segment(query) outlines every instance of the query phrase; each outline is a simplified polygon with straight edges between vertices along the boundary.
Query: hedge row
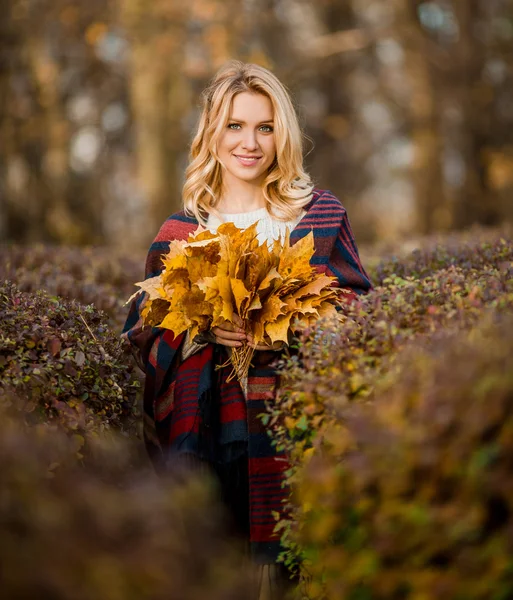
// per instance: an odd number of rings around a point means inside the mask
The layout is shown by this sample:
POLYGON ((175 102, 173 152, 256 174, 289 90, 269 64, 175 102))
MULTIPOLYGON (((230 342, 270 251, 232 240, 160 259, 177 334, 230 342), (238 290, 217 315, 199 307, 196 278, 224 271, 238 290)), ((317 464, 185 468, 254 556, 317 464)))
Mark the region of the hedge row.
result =
POLYGON ((300 510, 295 538, 301 549, 308 598, 380 599, 503 600, 513 597, 513 316, 494 314, 472 331, 443 335, 398 356, 395 376, 377 386, 369 402, 337 408, 297 479, 296 497, 300 510))
POLYGON ((111 326, 116 329, 120 329, 126 316, 126 308, 122 305, 135 290, 134 283, 144 278, 144 252, 133 255, 124 255, 112 249, 87 247, 62 247, 46 245, 35 245, 28 247, 13 245, 0 245, 0 281, 7 280, 15 283, 21 291, 34 293, 43 290, 53 296, 79 302, 85 305, 93 304, 108 315, 111 326))
MULTIPOLYGON (((510 470, 513 463, 510 408, 513 395, 511 379, 502 375, 511 369, 511 310, 513 306, 513 244, 508 237, 487 238, 442 246, 433 243, 403 258, 384 257, 370 269, 376 290, 344 309, 344 320, 305 331, 296 356, 283 360, 281 394, 266 416, 277 443, 288 450, 292 460, 289 481, 293 491, 292 520, 278 524, 288 548, 287 562, 300 561, 308 599, 355 599, 507 598, 512 596, 510 470), (482 574, 479 579, 469 573, 473 568, 482 574)), ((210 521, 218 519, 205 487, 160 490, 152 478, 123 461, 114 447, 100 452, 91 436, 105 430, 135 436, 138 422, 137 397, 140 386, 125 347, 119 341, 119 330, 128 309, 122 305, 142 275, 143 257, 121 259, 100 249, 2 248, 0 274, 17 282, 0 285, 0 405, 14 405, 32 433, 2 417, 0 423, 1 488, 11 490, 8 503, 0 504, 0 527, 9 544, 0 545, 0 575, 12 597, 31 597, 37 587, 41 598, 174 598, 193 598, 210 591, 219 599, 246 597, 247 572, 231 569, 233 556, 210 521), (24 579, 15 563, 48 551, 57 537, 55 564, 45 559, 24 579), (203 579, 188 564, 196 553, 207 574, 203 579), (82 469, 70 458, 84 455, 84 439, 89 453, 82 469), (86 573, 83 595, 77 593, 79 573, 86 573), (220 565, 208 562, 219 547, 220 565), (63 426, 68 435, 62 438, 55 426, 63 426), (135 527, 149 519, 149 530, 135 527), (69 515, 59 524, 55 515, 69 515)))
MULTIPOLYGON (((508 311, 513 307, 513 241, 498 240, 490 253, 488 244, 476 245, 468 252, 464 247, 460 263, 456 262, 454 254, 446 258, 451 264, 441 262, 437 270, 422 276, 409 275, 404 278, 394 275, 387 276, 372 292, 344 309, 344 322, 326 323, 304 331, 299 351, 282 366, 282 393, 271 422, 279 424, 281 414, 288 416, 288 426, 276 429, 276 435, 287 434, 281 442, 286 443, 292 431, 295 440, 299 437, 307 444, 308 432, 315 433, 327 411, 333 406, 366 398, 380 378, 392 371, 397 352, 407 344, 411 344, 422 338, 454 330, 468 329, 481 319, 484 311, 492 309, 508 311), (294 434, 295 422, 300 426, 294 434)), ((410 265, 410 272, 422 272, 425 257, 418 253, 410 265)), ((302 445, 295 444, 289 450, 302 452, 302 445)), ((380 269, 386 272, 391 261, 384 261, 380 269)))
MULTIPOLYGON (((471 447, 484 460, 484 445, 502 440, 501 429, 487 429, 497 386, 508 387, 509 380, 494 381, 505 367, 504 360, 494 369, 495 347, 504 349, 512 336, 513 282, 513 241, 500 239, 491 242, 462 245, 459 252, 446 252, 441 246, 417 252, 399 264, 393 258, 381 261, 375 271, 376 290, 345 309, 343 323, 325 323, 304 333, 297 355, 283 361, 281 393, 265 417, 271 425, 276 444, 287 449, 293 461, 288 480, 293 492, 292 520, 278 524, 288 548, 286 562, 303 561, 302 570, 309 598, 466 598, 502 598, 504 578, 510 575, 509 548, 498 543, 495 554, 479 537, 468 537, 451 555, 450 530, 441 531, 434 516, 422 530, 407 524, 417 516, 420 522, 436 503, 420 482, 443 480, 444 465, 440 462, 452 440, 436 434, 437 420, 447 419, 449 433, 455 432, 454 451, 464 453, 471 447), (482 587, 469 585, 455 555, 461 550, 472 564, 483 564, 482 587), (369 483, 369 498, 361 491, 358 472, 366 469, 368 482, 391 481, 386 491, 369 483), (411 450, 417 433, 429 439, 433 449, 420 452, 411 450), (422 406, 422 432, 410 422, 416 403, 422 406), (480 395, 471 418, 465 413, 472 398, 468 391, 474 386, 480 395), (479 325, 485 318, 498 320, 500 325, 480 333, 479 325), (400 412, 392 434, 382 424, 400 412), (425 358, 413 358, 418 348, 428 348, 425 358), (401 476, 420 484, 403 488, 401 476), (431 552, 439 538, 443 553, 431 552), (482 552, 491 557, 489 562, 478 562, 482 552), (382 528, 380 538, 374 529, 378 522, 382 528), (408 552, 396 551, 403 541, 408 552), (473 344, 473 336, 488 343, 473 344), (410 534, 414 548, 405 541, 410 534), (372 428, 366 421, 377 418, 372 428)), ((455 498, 440 484, 447 492, 447 519, 455 519, 460 508, 467 519, 472 507, 484 507, 486 501, 469 494, 455 498)), ((505 440, 504 454, 513 465, 513 444, 505 440)), ((465 466, 451 463, 455 473, 465 466)))
POLYGON ((128 311, 123 304, 138 277, 125 270, 115 277, 113 262, 98 251, 71 249, 54 250, 11 248, 7 267, 23 289, 8 280, 0 284, 0 490, 0 597, 64 600, 198 600, 207 596, 216 600, 233 600, 250 596, 255 584, 253 569, 241 559, 241 550, 226 534, 226 516, 218 501, 218 493, 211 481, 186 478, 178 469, 165 480, 157 479, 144 457, 139 439, 140 415, 138 408, 139 384, 127 345, 119 340, 119 326, 128 311))
POLYGON ((0 398, 4 405, 10 403, 12 397, 23 398, 19 410, 27 422, 58 421, 80 441, 86 432, 113 430, 129 435, 136 435, 139 427, 139 413, 137 405, 137 396, 140 386, 126 348, 120 341, 118 333, 110 329, 106 315, 91 305, 86 306, 41 292, 34 293, 22 292, 13 283, 4 283, 0 288, 0 398))
POLYGON ((168 480, 159 480, 145 468, 133 468, 138 458, 131 455, 131 447, 123 442, 103 444, 97 439, 88 440, 89 454, 87 466, 80 466, 73 457, 76 449, 73 440, 57 427, 43 424, 28 427, 18 418, 9 417, 0 409, 0 596, 5 599, 72 600, 201 600, 206 597, 216 600, 233 600, 250 597, 253 581, 249 567, 238 558, 238 548, 227 540, 223 530, 224 514, 217 503, 213 487, 196 479, 178 479, 179 473, 168 480))

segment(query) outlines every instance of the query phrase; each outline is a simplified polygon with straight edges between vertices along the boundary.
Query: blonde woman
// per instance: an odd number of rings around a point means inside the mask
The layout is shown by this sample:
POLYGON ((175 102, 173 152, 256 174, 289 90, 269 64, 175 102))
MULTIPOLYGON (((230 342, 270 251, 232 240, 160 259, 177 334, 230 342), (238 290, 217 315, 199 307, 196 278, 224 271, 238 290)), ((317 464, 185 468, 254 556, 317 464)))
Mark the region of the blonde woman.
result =
MULTIPOLYGON (((146 277, 156 276, 162 269, 161 257, 173 239, 186 239, 200 224, 214 230, 223 222, 230 221, 242 229, 256 222, 259 239, 271 241, 282 237, 288 227, 292 244, 313 230, 316 250, 311 262, 319 271, 336 277, 345 299, 355 298, 371 289, 370 281, 361 263, 345 209, 331 192, 315 189, 303 166, 302 135, 291 100, 282 83, 269 71, 257 65, 232 61, 220 70, 203 94, 203 105, 197 131, 193 140, 183 193, 184 209, 168 218, 162 226, 150 248, 146 264, 146 277)), ((275 564, 280 548, 279 538, 273 533, 275 522, 272 512, 281 511, 286 493, 281 484, 287 464, 285 457, 274 448, 258 415, 264 411, 264 404, 276 391, 277 379, 272 365, 283 346, 258 345, 244 390, 237 381, 227 382, 229 368, 214 368, 225 363, 229 349, 254 342, 242 328, 227 323, 191 340, 187 334, 174 337, 171 332, 141 325, 140 310, 146 298, 142 293, 132 304, 123 333, 137 351, 139 362, 146 374, 144 398, 146 446, 156 466, 166 469, 178 460, 197 467, 207 465, 216 475, 235 530, 247 539, 252 557, 258 563, 271 566, 267 574, 279 572, 275 564)), ((279 578, 265 579, 278 585, 279 578)))

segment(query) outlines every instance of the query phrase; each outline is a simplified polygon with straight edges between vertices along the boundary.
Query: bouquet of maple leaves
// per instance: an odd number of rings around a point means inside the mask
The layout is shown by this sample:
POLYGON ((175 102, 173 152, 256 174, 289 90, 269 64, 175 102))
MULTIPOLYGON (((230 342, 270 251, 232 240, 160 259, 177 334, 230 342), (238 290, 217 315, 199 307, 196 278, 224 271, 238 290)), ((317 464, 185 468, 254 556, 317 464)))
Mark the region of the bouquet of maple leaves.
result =
MULTIPOLYGON (((245 229, 239 229, 232 223, 223 223, 215 233, 201 227, 186 240, 171 240, 168 253, 162 256, 164 270, 157 276, 135 284, 149 295, 141 311, 142 323, 171 330, 175 336, 188 330, 192 340, 199 333, 227 322, 234 323, 242 321, 245 332, 252 335, 255 344, 273 344, 280 341, 286 343, 292 326, 307 325, 322 317, 335 316, 339 290, 332 286, 335 278, 317 273, 309 262, 314 252, 313 234, 310 233, 291 246, 288 231, 283 243, 278 240, 271 244, 258 242, 255 224, 245 229)), ((236 376, 241 380, 247 375, 255 348, 246 345, 238 348, 232 348, 230 359, 233 366, 231 377, 236 376)))

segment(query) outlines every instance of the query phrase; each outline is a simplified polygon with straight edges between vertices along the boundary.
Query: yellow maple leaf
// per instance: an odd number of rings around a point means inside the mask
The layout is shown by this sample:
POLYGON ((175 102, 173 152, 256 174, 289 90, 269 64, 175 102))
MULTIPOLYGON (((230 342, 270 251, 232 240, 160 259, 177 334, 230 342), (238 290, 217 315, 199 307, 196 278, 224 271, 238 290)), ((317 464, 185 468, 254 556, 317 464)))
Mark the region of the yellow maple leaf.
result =
POLYGON ((291 319, 293 315, 290 313, 278 316, 274 322, 270 323, 266 323, 264 326, 265 332, 269 337, 272 343, 279 341, 286 343, 288 342, 288 333, 291 319))
POLYGON ((244 283, 244 281, 234 278, 230 278, 231 287, 237 310, 237 312, 241 317, 245 313, 244 306, 248 304, 251 295, 244 283))
POLYGON ((199 289, 200 289, 204 292, 206 301, 211 302, 219 297, 219 289, 216 277, 206 277, 196 283, 199 289))
POLYGON ((191 325, 191 321, 185 314, 183 311, 173 311, 169 312, 163 320, 160 326, 163 328, 171 330, 174 334, 176 336, 182 333, 188 329, 191 325))
POLYGON ((258 286, 257 292, 261 297, 273 287, 280 284, 279 283, 284 280, 274 265, 273 267, 270 268, 265 276, 258 286))
POLYGON ((207 248, 216 244, 219 246, 218 236, 213 237, 203 237, 199 239, 195 237, 193 240, 187 242, 184 247, 187 252, 188 249, 201 251, 202 249, 204 250, 207 248))
POLYGON ((247 288, 253 290, 258 287, 259 283, 265 275, 265 265, 261 259, 260 252, 252 251, 243 255, 244 263, 244 267, 243 272, 239 269, 241 280, 242 278, 247 288))
POLYGON ((162 262, 164 267, 164 271, 171 271, 177 269, 182 269, 186 268, 186 257, 184 253, 184 247, 185 243, 180 240, 172 240, 170 243, 168 252, 162 256, 162 262))
POLYGON ((331 287, 332 283, 337 280, 336 279, 323 274, 318 276, 312 281, 302 286, 297 290, 293 293, 293 298, 296 299, 302 298, 311 295, 318 296, 324 288, 331 287))
POLYGON ((310 299, 305 300, 298 303, 298 306, 295 312, 302 315, 311 314, 318 314, 318 309, 314 306, 316 299, 310 299))
POLYGON ((286 303, 281 300, 277 295, 272 295, 267 299, 263 305, 262 309, 257 317, 260 320, 264 323, 274 322, 283 312, 283 310, 286 306, 286 303))
POLYGON ((134 299, 140 295, 141 291, 146 292, 147 297, 144 302, 150 301, 161 298, 165 298, 165 294, 162 288, 162 280, 160 275, 155 277, 149 278, 143 281, 135 283, 140 289, 129 297, 125 304, 125 305, 129 303, 134 299))
POLYGON ((209 229, 202 226, 203 225, 198 225, 197 229, 193 233, 189 235, 187 242, 189 244, 197 241, 210 240, 218 238, 218 234, 209 230, 209 229))
POLYGON ((182 305, 185 313, 189 319, 193 320, 197 316, 201 316, 205 315, 210 316, 212 313, 212 307, 211 303, 205 301, 205 294, 196 286, 192 286, 191 290, 182 298, 182 305))
POLYGON ((216 276, 219 293, 219 295, 222 300, 222 308, 220 314, 221 318, 227 321, 232 322, 234 314, 234 307, 233 296, 231 286, 231 279, 227 276, 220 276, 216 276))
POLYGON ((344 315, 338 313, 333 303, 327 302, 320 305, 318 309, 319 314, 320 318, 324 318, 331 317, 337 318, 337 320, 342 321, 345 319, 344 315))
POLYGON ((154 326, 159 326, 161 322, 169 310, 170 305, 168 301, 162 298, 156 298, 150 301, 147 295, 142 301, 139 307, 140 313, 144 323, 154 326))
POLYGON ((249 314, 250 311, 257 310, 262 308, 262 306, 260 298, 256 293, 252 298, 251 302, 248 307, 245 315, 249 314))
POLYGON ((252 335, 256 344, 260 343, 264 340, 265 332, 264 324, 260 320, 249 321, 249 328, 252 335))
POLYGON ((297 241, 294 245, 290 245, 290 237, 286 236, 283 249, 280 255, 278 271, 284 278, 299 278, 303 279, 311 274, 313 269, 309 262, 314 253, 314 240, 313 233, 311 232, 304 237, 297 241))
POLYGON ((163 289, 165 290, 166 298, 170 298, 173 294, 173 289, 180 287, 188 289, 189 285, 189 278, 187 268, 179 268, 165 269, 161 276, 163 289))

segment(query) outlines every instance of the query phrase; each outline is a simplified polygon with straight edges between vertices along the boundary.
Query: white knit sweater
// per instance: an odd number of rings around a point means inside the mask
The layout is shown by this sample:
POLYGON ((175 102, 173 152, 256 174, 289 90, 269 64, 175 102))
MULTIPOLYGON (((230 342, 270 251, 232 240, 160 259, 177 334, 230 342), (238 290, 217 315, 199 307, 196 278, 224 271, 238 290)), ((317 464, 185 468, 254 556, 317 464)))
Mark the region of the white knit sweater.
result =
POLYGON ((215 232, 218 226, 223 222, 232 222, 237 228, 244 229, 257 222, 257 233, 259 242, 262 243, 266 240, 271 243, 275 240, 284 238, 287 226, 290 232, 294 229, 306 212, 303 210, 299 216, 294 220, 286 222, 275 220, 268 212, 266 207, 257 210, 241 213, 220 213, 221 221, 217 216, 210 214, 206 225, 208 229, 215 232))

